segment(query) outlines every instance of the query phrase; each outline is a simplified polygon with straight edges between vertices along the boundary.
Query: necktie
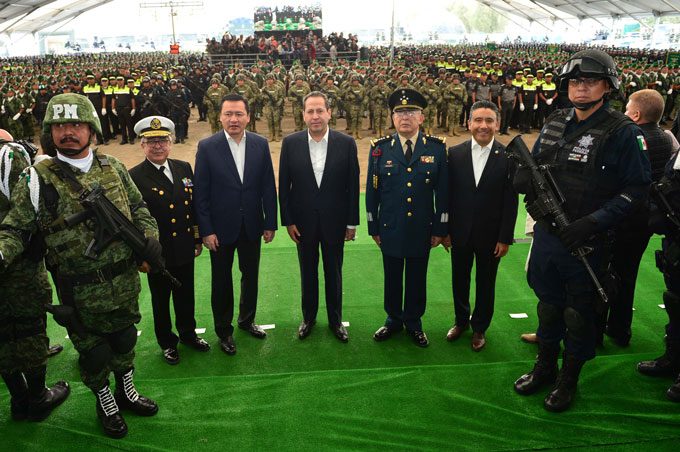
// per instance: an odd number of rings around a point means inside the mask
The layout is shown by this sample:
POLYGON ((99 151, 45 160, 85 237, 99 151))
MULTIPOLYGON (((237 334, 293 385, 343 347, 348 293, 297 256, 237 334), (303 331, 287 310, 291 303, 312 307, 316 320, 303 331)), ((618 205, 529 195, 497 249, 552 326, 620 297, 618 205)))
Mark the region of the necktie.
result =
POLYGON ((165 166, 163 165, 161 165, 158 170, 163 176, 166 179, 170 182, 171 182, 169 178, 165 172, 165 166))
POLYGON ((412 144, 411 140, 406 140, 406 142, 405 142, 407 147, 405 153, 405 157, 408 163, 409 162, 410 162, 413 153, 412 150, 412 144))

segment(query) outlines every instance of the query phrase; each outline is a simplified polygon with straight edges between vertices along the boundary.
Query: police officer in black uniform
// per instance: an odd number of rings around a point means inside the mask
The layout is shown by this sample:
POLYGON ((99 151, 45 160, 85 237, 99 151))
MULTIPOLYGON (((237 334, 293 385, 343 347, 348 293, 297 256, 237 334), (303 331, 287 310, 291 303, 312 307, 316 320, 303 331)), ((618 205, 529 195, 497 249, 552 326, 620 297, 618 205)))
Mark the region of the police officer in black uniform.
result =
POLYGON ((654 185, 652 192, 652 212, 649 223, 651 232, 665 235, 662 241, 662 250, 656 251, 656 259, 659 270, 663 273, 666 290, 663 294, 663 300, 669 320, 665 328, 666 349, 663 355, 655 359, 638 363, 637 370, 644 375, 675 378, 675 382, 666 392, 667 398, 674 402, 680 402, 680 230, 679 224, 675 224, 668 218, 669 206, 676 214, 675 222, 678 220, 676 212, 680 212, 680 162, 675 155, 666 166, 664 175, 658 184, 654 185))
POLYGON ((181 287, 173 287, 168 279, 159 274, 148 273, 148 282, 151 294, 156 338, 163 352, 164 359, 170 364, 179 363, 178 341, 199 351, 209 351, 210 345, 196 334, 194 286, 194 258, 201 254, 202 244, 194 217, 192 198, 193 186, 193 172, 188 162, 168 158, 172 146, 171 137, 175 128, 174 123, 165 117, 151 116, 139 121, 135 126, 135 133, 141 137, 142 148, 146 156, 144 161, 129 171, 131 176, 159 227, 159 237, 166 266, 170 273, 181 282, 181 287), (175 322, 179 337, 172 330, 170 315, 170 296, 172 292, 175 322))
POLYGON ((447 233, 448 223, 448 169, 445 139, 421 134, 418 129, 425 119, 422 110, 428 106, 423 96, 413 89, 398 89, 389 97, 388 102, 397 131, 394 135, 381 138, 372 142, 368 165, 366 196, 366 206, 369 233, 380 248, 383 256, 384 276, 384 306, 387 316, 386 323, 373 334, 376 341, 383 341, 405 328, 417 346, 426 347, 429 342, 422 328, 421 318, 425 311, 426 299, 426 280, 430 249, 440 244, 447 233))
MULTIPOLYGON (((537 297, 539 353, 533 370, 519 378, 514 385, 516 392, 523 395, 533 394, 545 386, 557 382, 543 402, 547 410, 557 412, 568 409, 574 398, 581 369, 585 362, 595 357, 596 333, 596 313, 602 301, 583 263, 572 254, 583 246, 592 251, 585 256, 601 282, 605 282, 604 274, 608 265, 607 232, 628 214, 636 201, 645 199, 651 181, 649 160, 636 139, 642 132, 630 119, 608 107, 606 96, 611 89, 618 89, 619 83, 614 60, 602 50, 588 49, 574 54, 563 68, 560 89, 566 90, 574 108, 559 110, 551 115, 532 151, 538 164, 550 165, 555 180, 565 197, 564 210, 571 223, 558 230, 552 217, 544 215, 535 215, 534 241, 529 262, 528 280, 537 297), (562 340, 565 346, 562 367, 558 372, 558 360, 562 340)), ((519 192, 526 194, 527 210, 536 213, 535 192, 525 170, 520 167, 515 178, 515 185, 519 192)))

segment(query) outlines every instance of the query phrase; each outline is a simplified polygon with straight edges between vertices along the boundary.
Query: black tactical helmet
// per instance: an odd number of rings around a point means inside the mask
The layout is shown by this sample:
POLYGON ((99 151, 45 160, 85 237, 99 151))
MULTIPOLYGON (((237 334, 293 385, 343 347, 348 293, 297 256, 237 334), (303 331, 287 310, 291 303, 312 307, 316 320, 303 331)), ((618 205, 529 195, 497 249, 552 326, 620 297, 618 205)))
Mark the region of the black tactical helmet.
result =
POLYGON ((580 77, 594 77, 606 79, 611 87, 616 90, 619 88, 619 81, 617 75, 617 67, 612 57, 603 51, 596 49, 588 49, 574 53, 564 66, 560 75, 560 90, 567 90, 568 80, 580 77))

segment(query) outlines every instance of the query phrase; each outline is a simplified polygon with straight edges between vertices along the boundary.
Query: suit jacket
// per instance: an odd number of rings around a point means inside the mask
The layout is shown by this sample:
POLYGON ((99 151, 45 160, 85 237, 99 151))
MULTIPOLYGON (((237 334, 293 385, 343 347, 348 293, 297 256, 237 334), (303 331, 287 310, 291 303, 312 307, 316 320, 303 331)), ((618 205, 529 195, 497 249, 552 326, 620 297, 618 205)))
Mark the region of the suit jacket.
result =
POLYGON ((159 240, 163 248, 163 256, 168 267, 184 265, 190 263, 194 258, 195 244, 200 242, 192 201, 193 193, 193 172, 189 163, 180 160, 168 159, 165 165, 172 171, 173 183, 151 163, 146 159, 141 163, 129 170, 132 179, 139 190, 151 214, 157 220, 159 231, 159 240))
POLYGON ((308 138, 308 131, 304 130, 288 136, 282 142, 279 171, 279 196, 282 225, 287 226, 295 224, 300 232, 303 240, 307 236, 315 236, 319 225, 321 240, 328 242, 344 241, 346 225, 359 225, 359 171, 356 142, 350 136, 329 129, 327 154, 320 188, 317 184, 311 161, 308 138))
POLYGON ((430 251, 431 236, 446 236, 448 221, 448 167, 446 161, 446 148, 442 139, 419 133, 416 138, 411 161, 407 162, 397 134, 380 139, 372 143, 368 164, 366 192, 366 205, 369 235, 379 235, 381 239, 381 251, 391 257, 425 257, 430 251))
POLYGON ((243 223, 249 241, 256 241, 265 230, 277 230, 277 209, 276 192, 272 161, 267 140, 263 137, 246 131, 246 145, 243 183, 239 178, 238 171, 227 141, 224 130, 219 132, 199 142, 195 161, 194 194, 195 207, 201 238, 215 233, 222 244, 236 243, 243 223))
POLYGON ((518 196, 512 185, 511 165, 506 155, 504 146, 495 139, 478 185, 475 185, 471 151, 472 141, 469 140, 448 149, 449 177, 449 232, 454 246, 463 246, 470 244, 493 248, 499 242, 509 245, 513 243, 514 228, 518 210, 518 196))

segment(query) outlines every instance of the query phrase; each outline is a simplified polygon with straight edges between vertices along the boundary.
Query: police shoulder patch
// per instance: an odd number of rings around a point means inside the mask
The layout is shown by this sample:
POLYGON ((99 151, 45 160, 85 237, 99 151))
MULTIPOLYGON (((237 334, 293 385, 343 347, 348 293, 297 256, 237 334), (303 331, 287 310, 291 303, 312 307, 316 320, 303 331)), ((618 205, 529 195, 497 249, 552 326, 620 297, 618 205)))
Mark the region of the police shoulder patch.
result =
POLYGON ((372 148, 378 145, 386 142, 390 140, 391 138, 391 136, 385 136, 375 139, 371 140, 370 144, 372 148))

